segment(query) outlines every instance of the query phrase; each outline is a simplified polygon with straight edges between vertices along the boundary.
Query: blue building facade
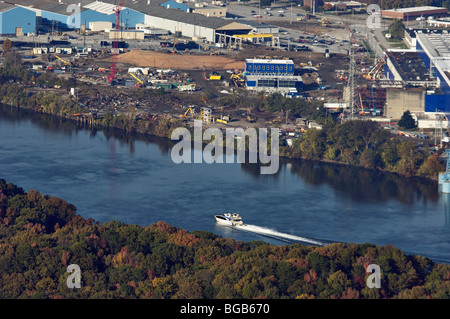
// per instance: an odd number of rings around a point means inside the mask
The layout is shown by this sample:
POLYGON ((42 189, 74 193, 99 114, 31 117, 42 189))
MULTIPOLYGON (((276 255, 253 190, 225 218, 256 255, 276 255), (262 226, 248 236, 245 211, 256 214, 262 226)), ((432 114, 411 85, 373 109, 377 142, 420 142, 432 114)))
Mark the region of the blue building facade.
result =
POLYGON ((245 75, 257 75, 280 76, 294 76, 294 64, 292 60, 277 60, 255 59, 245 59, 245 75))
POLYGON ((280 93, 290 97, 296 97, 298 94, 298 90, 302 89, 302 77, 294 75, 294 64, 292 60, 278 60, 256 59, 246 59, 245 64, 246 87, 250 90, 263 91, 271 93, 280 93))
MULTIPOLYGON (((449 114, 450 112, 450 87, 443 75, 435 68, 432 68, 432 75, 440 80, 440 88, 443 94, 434 94, 425 96, 425 112, 443 112, 449 114)), ((419 41, 417 41, 416 48, 419 55, 426 65, 430 67, 431 59, 425 51, 419 41)))
POLYGON ((46 27, 48 28, 53 27, 57 30, 64 29, 76 29, 81 27, 81 25, 89 26, 89 22, 98 21, 105 21, 114 22, 114 16, 112 15, 110 16, 88 9, 89 10, 81 9, 79 20, 71 15, 74 12, 54 12, 45 10, 41 10, 41 27, 46 27))
POLYGON ((9 35, 16 34, 17 28, 22 28, 22 33, 32 33, 36 32, 36 13, 31 10, 16 6, 11 6, 11 8, 7 10, 0 12, 0 35, 9 35))
MULTIPOLYGON (((64 13, 60 12, 53 12, 49 10, 41 10, 41 23, 43 27, 54 27, 58 29, 74 29, 73 24, 76 18, 71 17, 71 12, 64 13)), ((116 14, 106 14, 90 9, 82 8, 80 13, 79 26, 83 25, 88 28, 90 22, 102 21, 111 22, 114 26, 116 19, 116 14)), ((123 8, 120 13, 120 19, 121 23, 124 28, 135 28, 136 24, 145 22, 145 14, 128 8, 123 8)))
MULTIPOLYGON (((121 22, 123 27, 126 28, 135 28, 137 24, 140 24, 145 22, 145 14, 141 12, 136 11, 132 9, 127 8, 123 8, 121 12, 121 22)), ((113 16, 113 25, 115 21, 115 13, 113 16)))

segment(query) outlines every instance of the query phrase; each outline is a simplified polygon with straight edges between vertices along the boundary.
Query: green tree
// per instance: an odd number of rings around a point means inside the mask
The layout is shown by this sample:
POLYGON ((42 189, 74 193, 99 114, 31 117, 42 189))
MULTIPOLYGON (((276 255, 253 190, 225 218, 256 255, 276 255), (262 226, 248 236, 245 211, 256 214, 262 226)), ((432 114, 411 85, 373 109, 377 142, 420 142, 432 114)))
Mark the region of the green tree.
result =
POLYGON ((401 128, 408 129, 412 129, 416 127, 415 121, 411 114, 409 110, 408 110, 404 112, 401 118, 398 123, 398 124, 401 128))
POLYGON ((390 34, 391 34, 391 37, 397 39, 403 39, 404 35, 404 31, 405 27, 402 21, 400 20, 394 20, 391 24, 388 29, 390 34))

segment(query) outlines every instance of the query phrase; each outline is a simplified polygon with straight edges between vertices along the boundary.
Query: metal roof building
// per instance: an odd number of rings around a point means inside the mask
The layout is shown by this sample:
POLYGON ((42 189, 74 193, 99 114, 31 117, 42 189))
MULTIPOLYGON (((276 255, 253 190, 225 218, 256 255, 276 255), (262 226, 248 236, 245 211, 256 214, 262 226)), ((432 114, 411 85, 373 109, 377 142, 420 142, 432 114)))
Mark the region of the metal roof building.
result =
POLYGON ((425 112, 431 112, 440 111, 450 115, 450 38, 448 33, 418 33, 417 36, 416 50, 423 60, 425 64, 429 66, 433 75, 438 79, 440 89, 442 94, 427 95, 425 98, 425 112))
POLYGON ((29 33, 34 33, 36 30, 36 13, 30 10, 21 7, 16 5, 3 2, 0 2, 0 35, 19 35, 29 33))
MULTIPOLYGON (((133 28, 142 23, 150 27, 162 29, 188 37, 203 39, 209 42, 216 43, 216 34, 234 35, 239 34, 247 34, 252 31, 252 27, 230 20, 207 16, 190 12, 185 12, 181 10, 164 8, 161 4, 168 0, 127 0, 121 12, 121 24, 125 29, 133 28)), ((36 27, 56 31, 88 27, 90 22, 103 21, 115 22, 114 0, 95 1, 91 0, 8 0, 13 4, 9 5, 3 3, 5 9, 16 9, 20 7, 29 11, 21 10, 20 14, 15 15, 14 23, 9 25, 19 24, 27 33, 32 27, 34 33, 36 27), (18 19, 19 16, 24 16, 32 10, 38 21, 25 26, 22 19, 18 19), (79 15, 75 15, 74 4, 79 11, 79 15)))
MULTIPOLYGON (((166 8, 160 5, 168 0, 130 0, 125 2, 123 11, 121 12, 123 22, 128 12, 142 15, 143 21, 138 21, 135 19, 130 19, 127 27, 133 28, 138 24, 143 23, 148 26, 155 28, 168 30, 173 33, 181 33, 182 36, 199 38, 203 38, 210 42, 216 42, 216 33, 221 33, 229 35, 238 34, 246 34, 250 32, 252 28, 243 24, 232 21, 214 17, 207 17, 203 15, 175 9, 166 8)), ((115 0, 91 1, 93 0, 62 0, 66 5, 69 3, 80 4, 82 8, 93 10, 106 15, 110 13, 115 0)))

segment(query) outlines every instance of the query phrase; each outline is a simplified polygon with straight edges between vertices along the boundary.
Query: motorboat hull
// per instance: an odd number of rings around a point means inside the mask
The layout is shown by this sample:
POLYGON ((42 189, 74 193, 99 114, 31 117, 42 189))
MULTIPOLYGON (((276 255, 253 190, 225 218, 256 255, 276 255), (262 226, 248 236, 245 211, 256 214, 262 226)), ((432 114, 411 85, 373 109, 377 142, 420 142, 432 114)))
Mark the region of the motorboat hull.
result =
POLYGON ((223 215, 215 215, 216 224, 217 223, 222 225, 231 226, 239 226, 244 224, 240 218, 240 217, 237 219, 233 218, 231 215, 227 214, 223 215))

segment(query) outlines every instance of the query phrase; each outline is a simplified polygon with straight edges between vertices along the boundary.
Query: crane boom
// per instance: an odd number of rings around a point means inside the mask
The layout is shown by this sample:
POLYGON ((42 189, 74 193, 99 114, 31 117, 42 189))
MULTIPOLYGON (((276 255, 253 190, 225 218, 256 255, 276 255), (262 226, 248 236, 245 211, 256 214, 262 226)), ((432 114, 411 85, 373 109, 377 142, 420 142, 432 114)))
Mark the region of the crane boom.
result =
POLYGON ((116 14, 114 33, 114 38, 112 46, 112 61, 111 72, 107 77, 107 81, 111 82, 116 79, 116 68, 118 49, 118 39, 120 24, 120 13, 124 4, 125 0, 120 0, 119 4, 118 2, 119 0, 115 0, 115 5, 113 10, 116 14))

